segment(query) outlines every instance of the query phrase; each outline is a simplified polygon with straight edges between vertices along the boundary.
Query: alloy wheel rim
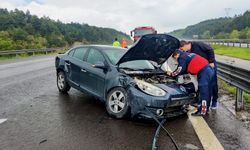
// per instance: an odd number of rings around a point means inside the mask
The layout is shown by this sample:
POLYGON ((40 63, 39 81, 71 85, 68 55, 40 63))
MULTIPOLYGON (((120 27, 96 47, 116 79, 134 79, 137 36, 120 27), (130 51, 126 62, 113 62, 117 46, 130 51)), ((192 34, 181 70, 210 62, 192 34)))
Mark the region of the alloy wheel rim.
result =
POLYGON ((64 77, 62 74, 59 74, 58 77, 58 85, 59 89, 63 89, 64 87, 65 82, 64 77))
POLYGON ((115 91, 110 97, 109 100, 109 106, 111 111, 115 113, 119 113, 120 112, 124 109, 125 105, 125 94, 124 96, 123 92, 119 91, 115 91))

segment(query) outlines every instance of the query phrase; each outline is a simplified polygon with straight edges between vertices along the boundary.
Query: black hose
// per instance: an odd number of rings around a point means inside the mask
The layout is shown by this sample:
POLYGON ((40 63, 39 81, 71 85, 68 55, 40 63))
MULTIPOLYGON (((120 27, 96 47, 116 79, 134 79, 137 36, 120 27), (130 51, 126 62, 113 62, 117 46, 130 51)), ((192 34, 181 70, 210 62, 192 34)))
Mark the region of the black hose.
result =
POLYGON ((150 110, 145 106, 146 110, 148 111, 150 115, 159 125, 154 136, 153 142, 152 145, 152 150, 156 150, 157 148, 156 144, 157 142, 158 136, 159 138, 160 129, 162 128, 167 134, 170 138, 174 145, 176 149, 176 150, 180 150, 180 149, 177 144, 177 143, 168 131, 163 125, 166 121, 166 119, 164 119, 160 122, 150 110))
MULTIPOLYGON (((153 140, 152 145, 152 150, 157 150, 157 141, 159 137, 161 126, 159 125, 156 130, 153 140)), ((164 124, 166 121, 166 119, 163 119, 161 122, 161 124, 164 124)))

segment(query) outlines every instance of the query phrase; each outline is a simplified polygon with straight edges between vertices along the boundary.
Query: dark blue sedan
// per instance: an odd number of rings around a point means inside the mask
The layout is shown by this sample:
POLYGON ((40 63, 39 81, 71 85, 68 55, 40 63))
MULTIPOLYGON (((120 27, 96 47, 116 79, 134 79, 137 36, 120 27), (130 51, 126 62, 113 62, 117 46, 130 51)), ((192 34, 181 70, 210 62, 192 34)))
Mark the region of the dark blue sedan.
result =
POLYGON ((140 37, 142 38, 128 50, 126 49, 109 46, 97 45, 79 46, 71 49, 64 54, 58 55, 55 61, 57 76, 57 85, 60 92, 65 93, 69 91, 71 87, 83 92, 86 92, 96 97, 105 103, 108 114, 116 118, 122 118, 126 116, 136 117, 151 118, 153 114, 159 118, 175 116, 185 113, 185 106, 191 103, 195 100, 195 92, 193 83, 185 84, 180 84, 174 79, 170 77, 159 68, 152 64, 157 64, 159 66, 166 61, 179 46, 179 40, 171 36, 164 34, 151 34, 140 37))

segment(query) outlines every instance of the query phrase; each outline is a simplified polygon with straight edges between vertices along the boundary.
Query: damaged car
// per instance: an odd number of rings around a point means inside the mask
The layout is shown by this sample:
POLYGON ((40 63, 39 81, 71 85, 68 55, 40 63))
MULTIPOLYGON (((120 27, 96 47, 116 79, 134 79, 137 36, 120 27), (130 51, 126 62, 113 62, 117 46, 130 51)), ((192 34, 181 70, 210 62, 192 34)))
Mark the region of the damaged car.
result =
POLYGON ((143 118, 152 118, 152 114, 159 118, 170 117, 179 115, 185 113, 185 106, 195 101, 196 93, 193 83, 180 83, 175 79, 167 75, 159 66, 165 62, 179 46, 179 40, 167 34, 149 34, 141 37, 141 39, 131 47, 127 49, 109 46, 99 45, 91 45, 74 47, 64 54, 60 54, 55 58, 55 62, 57 78, 57 84, 58 90, 62 93, 67 93, 71 87, 94 96, 104 102, 106 107, 107 113, 111 116, 117 118, 122 118, 127 116, 143 118))

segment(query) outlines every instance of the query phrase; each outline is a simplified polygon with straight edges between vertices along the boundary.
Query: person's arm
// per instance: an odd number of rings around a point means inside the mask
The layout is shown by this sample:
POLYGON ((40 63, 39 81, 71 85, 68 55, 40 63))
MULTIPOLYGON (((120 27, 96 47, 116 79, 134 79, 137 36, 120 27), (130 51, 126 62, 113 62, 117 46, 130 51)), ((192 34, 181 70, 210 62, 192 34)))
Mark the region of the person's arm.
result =
POLYGON ((214 49, 210 46, 204 43, 203 43, 200 45, 202 50, 207 54, 209 63, 214 63, 215 59, 214 49))
POLYGON ((179 59, 178 62, 179 64, 177 68, 174 72, 171 73, 171 76, 175 77, 176 76, 184 74, 186 71, 186 66, 187 66, 184 59, 179 59))

